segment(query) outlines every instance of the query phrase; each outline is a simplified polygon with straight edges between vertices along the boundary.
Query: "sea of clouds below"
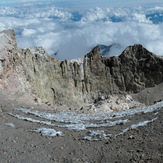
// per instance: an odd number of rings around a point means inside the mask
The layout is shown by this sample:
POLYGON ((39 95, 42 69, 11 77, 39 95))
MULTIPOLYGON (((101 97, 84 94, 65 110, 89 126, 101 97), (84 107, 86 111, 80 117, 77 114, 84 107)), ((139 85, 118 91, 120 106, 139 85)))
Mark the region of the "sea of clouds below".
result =
POLYGON ((24 48, 36 46, 41 46, 46 49, 49 54, 53 56, 57 53, 56 58, 60 60, 77 58, 81 57, 87 53, 95 46, 99 44, 108 45, 115 43, 121 45, 118 49, 111 49, 111 55, 119 55, 125 48, 127 46, 134 44, 141 44, 149 50, 159 55, 163 55, 163 7, 156 6, 152 8, 144 8, 140 7, 130 8, 107 8, 103 9, 98 7, 92 9, 86 10, 78 10, 62 8, 58 8, 52 5, 48 5, 44 6, 38 5, 28 4, 23 6, 9 7, 0 7, 0 31, 11 28, 15 30, 17 35, 18 46, 24 48))

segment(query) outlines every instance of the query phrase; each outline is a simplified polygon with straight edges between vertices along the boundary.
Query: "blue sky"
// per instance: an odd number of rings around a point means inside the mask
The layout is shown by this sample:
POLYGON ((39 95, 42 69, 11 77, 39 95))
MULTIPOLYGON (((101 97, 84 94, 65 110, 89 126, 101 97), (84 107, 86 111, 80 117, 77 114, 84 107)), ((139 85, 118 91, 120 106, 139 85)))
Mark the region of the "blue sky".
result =
POLYGON ((126 6, 142 5, 158 4, 163 4, 162 0, 0 0, 0 4, 5 4, 21 3, 38 2, 42 2, 44 3, 51 2, 57 5, 64 5, 58 7, 75 7, 73 6, 81 7, 85 6, 89 7, 96 6, 96 5, 101 7, 117 6, 121 7, 126 6))

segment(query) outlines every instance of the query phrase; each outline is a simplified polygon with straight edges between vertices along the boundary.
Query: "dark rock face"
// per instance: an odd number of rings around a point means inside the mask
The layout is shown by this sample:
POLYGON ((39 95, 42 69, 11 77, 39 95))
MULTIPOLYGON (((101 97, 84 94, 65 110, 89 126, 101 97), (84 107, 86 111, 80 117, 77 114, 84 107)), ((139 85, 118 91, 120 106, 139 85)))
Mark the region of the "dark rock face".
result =
POLYGON ((2 32, 1 37, 5 43, 0 42, 1 57, 0 64, 1 79, 0 81, 1 85, 8 88, 12 87, 14 91, 27 91, 31 94, 38 100, 40 100, 45 103, 51 104, 55 103, 64 104, 77 107, 85 103, 90 103, 102 96, 106 97, 111 94, 136 93, 146 88, 155 86, 163 82, 163 59, 160 57, 155 55, 147 50, 141 45, 128 46, 119 57, 106 58, 101 55, 99 47, 95 47, 91 52, 84 56, 84 58, 71 61, 58 61, 54 58, 50 57, 43 48, 18 49, 16 43, 15 34, 12 30, 8 31, 2 32))
POLYGON ((121 66, 123 76, 124 76, 125 81, 126 85, 126 91, 135 92, 139 92, 139 91, 144 89, 145 88, 152 87, 156 85, 157 85, 163 81, 163 60, 157 56, 153 54, 144 48, 143 47, 142 45, 135 45, 127 48, 119 57, 121 60, 122 68, 121 66), (127 75, 127 71, 129 75, 130 73, 130 76, 127 75))
POLYGON ((89 81, 90 85, 95 85, 90 87, 92 87, 98 91, 103 91, 107 93, 122 93, 126 92, 131 93, 136 93, 144 89, 145 88, 152 87, 159 84, 159 83, 163 82, 163 59, 155 55, 147 50, 141 45, 135 45, 129 47, 124 50, 122 54, 118 57, 114 57, 108 58, 102 57, 99 52, 99 48, 95 47, 92 52, 91 52, 85 56, 85 60, 87 57, 87 64, 85 64, 85 81, 89 81), (92 77, 94 77, 94 80, 92 80, 92 77))

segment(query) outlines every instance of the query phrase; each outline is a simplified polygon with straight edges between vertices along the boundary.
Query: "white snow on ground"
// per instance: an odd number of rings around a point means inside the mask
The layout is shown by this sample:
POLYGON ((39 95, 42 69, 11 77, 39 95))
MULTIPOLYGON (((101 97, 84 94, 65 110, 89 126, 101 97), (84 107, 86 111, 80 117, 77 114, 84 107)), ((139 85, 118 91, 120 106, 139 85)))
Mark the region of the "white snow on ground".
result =
MULTIPOLYGON (((67 112, 47 113, 29 109, 19 108, 14 109, 14 110, 33 116, 43 119, 46 121, 34 119, 29 117, 25 117, 17 114, 9 113, 9 115, 10 115, 21 120, 25 120, 30 122, 37 123, 44 125, 53 126, 61 128, 66 128, 70 130, 80 131, 92 128, 109 127, 115 126, 117 125, 121 125, 125 124, 129 122, 132 123, 132 117, 130 121, 127 119, 123 119, 126 117, 134 116, 134 115, 151 112, 158 111, 163 108, 163 102, 160 102, 156 104, 151 106, 132 109, 116 112, 105 112, 95 113, 83 114, 79 114, 72 112, 67 112)), ((109 134, 105 134, 103 130, 92 131, 90 130, 88 134, 88 136, 84 137, 84 139, 93 141, 110 138, 108 137, 112 136, 109 134)), ((132 125, 128 127, 118 134, 112 135, 114 137, 118 137, 116 136, 122 135, 126 132, 131 129, 136 129, 137 127, 144 126, 156 120, 158 118, 154 118, 151 120, 147 120, 140 122, 136 124, 132 124, 132 125)), ((39 130, 34 130, 35 132, 37 131, 42 133, 45 130, 37 129, 39 130)), ((156 116, 154 112, 152 116, 156 116)))
POLYGON ((16 126, 12 123, 6 123, 4 124, 11 127, 15 127, 16 126))
POLYGON ((76 124, 71 124, 59 125, 59 127, 65 127, 70 130, 74 130, 79 131, 84 130, 88 128, 93 128, 106 127, 110 127, 112 126, 124 124, 128 122, 129 120, 127 119, 123 120, 119 119, 121 120, 111 121, 107 121, 99 124, 95 123, 85 123, 87 124, 80 123, 78 124, 74 123, 76 124))
POLYGON ((104 139, 107 139, 113 135, 111 134, 104 134, 106 133, 102 130, 95 130, 97 131, 93 130, 91 132, 91 129, 88 133, 88 136, 85 136, 83 139, 91 141, 96 141, 104 139))
POLYGON ((85 125, 81 123, 82 124, 78 123, 80 124, 68 124, 58 126, 60 127, 64 127, 68 129, 69 130, 76 130, 77 131, 86 130, 86 126, 85 125))
POLYGON ((127 119, 123 120, 119 119, 121 120, 111 121, 106 121, 106 123, 104 122, 100 124, 94 124, 92 123, 88 125, 86 124, 87 129, 89 127, 94 128, 105 127, 109 127, 110 126, 111 127, 112 126, 125 124, 126 123, 130 121, 127 119))
POLYGON ((123 120, 119 119, 121 120, 111 121, 106 121, 106 123, 102 121, 104 123, 99 124, 91 123, 89 123, 89 121, 86 123, 72 123, 71 125, 71 123, 58 125, 50 122, 51 121, 44 121, 38 120, 31 118, 22 116, 15 114, 10 113, 8 114, 16 118, 21 120, 25 120, 30 122, 39 123, 43 125, 53 126, 66 128, 70 130, 74 130, 78 131, 85 130, 87 128, 93 128, 106 127, 124 124, 128 122, 128 119, 123 120))
POLYGON ((16 118, 21 120, 25 120, 30 122, 39 123, 43 125, 55 126, 55 124, 53 124, 49 121, 42 121, 33 119, 28 117, 24 117, 16 114, 17 115, 10 113, 8 114, 16 118))
POLYGON ((43 136, 53 137, 58 136, 63 136, 62 132, 61 131, 57 131, 53 129, 47 128, 38 128, 35 130, 31 130, 34 132, 42 133, 40 134, 43 136))
POLYGON ((138 127, 146 126, 147 124, 152 122, 158 119, 156 118, 154 118, 154 119, 146 121, 140 122, 138 124, 134 124, 129 127, 125 129, 120 133, 115 135, 115 137, 120 136, 118 135, 123 135, 125 133, 129 130, 132 129, 136 129, 138 127))
POLYGON ((152 115, 158 115, 158 112, 157 112, 152 115))
POLYGON ((51 113, 41 112, 29 109, 17 108, 14 110, 20 111, 27 114, 31 114, 36 116, 42 118, 59 122, 66 123, 72 123, 76 124, 81 123, 86 123, 86 121, 103 121, 111 119, 124 117, 127 116, 132 116, 139 113, 145 113, 152 112, 156 110, 159 110, 162 106, 163 108, 163 102, 159 102, 151 106, 142 107, 140 108, 130 109, 122 111, 116 112, 105 112, 95 113, 83 114, 79 114, 72 112, 65 112, 51 113))
POLYGON ((93 130, 92 131, 90 130, 89 129, 88 136, 85 136, 83 139, 90 141, 98 141, 103 139, 107 139, 113 136, 114 137, 118 137, 116 136, 122 135, 131 129, 135 129, 139 127, 146 126, 147 124, 152 122, 156 120, 158 118, 154 118, 154 119, 146 121, 140 122, 136 124, 134 124, 129 127, 125 129, 121 132, 120 133, 115 135, 109 134, 104 134, 106 133, 102 130, 95 130, 97 131, 93 130))

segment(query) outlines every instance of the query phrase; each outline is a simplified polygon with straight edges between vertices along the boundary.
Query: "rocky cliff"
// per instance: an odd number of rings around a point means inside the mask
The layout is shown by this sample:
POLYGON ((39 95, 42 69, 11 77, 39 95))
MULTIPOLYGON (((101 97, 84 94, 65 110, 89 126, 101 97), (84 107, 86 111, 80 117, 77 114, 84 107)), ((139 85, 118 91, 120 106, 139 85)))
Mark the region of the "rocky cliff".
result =
POLYGON ((96 47, 89 53, 82 58, 70 61, 58 61, 54 58, 50 57, 43 48, 39 47, 25 49, 21 49, 17 47, 15 31, 11 30, 7 30, 0 33, 0 83, 1 87, 8 89, 14 92, 22 91, 27 92, 34 97, 35 100, 52 105, 55 103, 60 104, 65 104, 69 106, 80 106, 84 103, 91 103, 102 97, 107 98, 111 94, 116 94, 135 93, 150 87, 160 84, 163 80, 163 58, 157 56, 150 52, 141 45, 135 45, 127 47, 120 56, 116 57, 107 58, 101 55, 99 47, 96 47))

